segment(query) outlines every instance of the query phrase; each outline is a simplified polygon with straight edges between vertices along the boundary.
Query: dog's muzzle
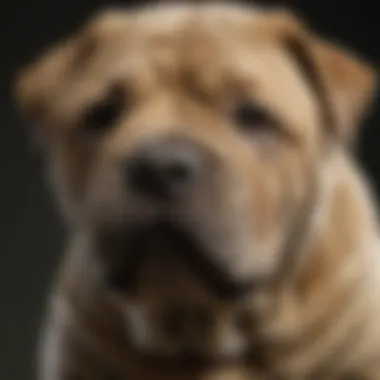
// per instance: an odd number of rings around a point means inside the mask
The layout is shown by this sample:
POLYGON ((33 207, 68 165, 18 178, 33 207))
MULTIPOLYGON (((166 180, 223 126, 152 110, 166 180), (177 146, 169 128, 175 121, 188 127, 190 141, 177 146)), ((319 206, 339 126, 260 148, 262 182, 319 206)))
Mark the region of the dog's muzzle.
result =
POLYGON ((123 173, 124 185, 133 200, 147 202, 158 211, 152 220, 146 220, 142 223, 128 220, 127 226, 112 227, 110 231, 103 231, 100 235, 100 244, 101 250, 112 253, 116 258, 113 266, 106 275, 107 281, 112 289, 119 289, 125 291, 131 291, 136 285, 139 273, 148 255, 155 254, 157 246, 165 246, 169 251, 179 255, 193 273, 220 297, 235 297, 246 292, 250 285, 229 278, 223 266, 213 261, 210 253, 194 231, 194 226, 190 227, 181 216, 181 211, 173 216, 172 210, 179 210, 189 208, 189 199, 194 199, 194 193, 200 193, 207 187, 205 183, 212 174, 212 159, 208 151, 198 144, 188 139, 170 137, 158 139, 144 146, 123 161, 123 173))

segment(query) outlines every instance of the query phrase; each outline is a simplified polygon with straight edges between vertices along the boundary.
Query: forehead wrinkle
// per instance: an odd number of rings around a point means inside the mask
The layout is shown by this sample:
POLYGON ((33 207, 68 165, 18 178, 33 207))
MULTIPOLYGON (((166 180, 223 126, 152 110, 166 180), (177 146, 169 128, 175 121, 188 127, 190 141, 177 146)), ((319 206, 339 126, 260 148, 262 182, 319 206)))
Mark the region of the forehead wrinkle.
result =
MULTIPOLYGON (((149 9, 138 13, 136 18, 132 18, 132 25, 128 27, 129 33, 120 33, 117 37, 113 36, 115 40, 106 42, 107 53, 120 54, 119 59, 115 57, 110 60, 114 63, 109 66, 110 58, 103 59, 104 70, 110 72, 118 72, 122 75, 123 70, 122 65, 128 66, 135 71, 136 65, 128 64, 128 59, 135 60, 140 56, 140 60, 146 71, 150 72, 161 81, 181 81, 180 77, 187 76, 189 72, 199 74, 201 70, 205 71, 213 67, 215 70, 210 70, 209 76, 216 73, 215 62, 219 64, 222 60, 220 56, 223 46, 231 44, 231 38, 227 38, 223 25, 227 22, 228 29, 245 31, 245 26, 237 22, 252 18, 238 8, 231 15, 230 6, 226 7, 217 5, 208 7, 196 6, 191 7, 179 5, 169 8, 159 9, 158 13, 149 9), (215 9, 219 10, 215 14, 215 9)), ((138 70, 140 75, 145 70, 138 70)), ((232 39, 234 44, 237 39, 232 39)))
POLYGON ((216 54, 217 50, 216 45, 216 41, 213 41, 197 14, 193 12, 192 17, 188 17, 186 23, 181 24, 176 33, 164 33, 159 30, 157 32, 153 31, 143 37, 142 43, 137 45, 129 52, 129 56, 135 60, 140 59, 147 70, 151 72, 157 82, 164 86, 182 85, 190 76, 198 77, 211 66, 215 66, 216 54))

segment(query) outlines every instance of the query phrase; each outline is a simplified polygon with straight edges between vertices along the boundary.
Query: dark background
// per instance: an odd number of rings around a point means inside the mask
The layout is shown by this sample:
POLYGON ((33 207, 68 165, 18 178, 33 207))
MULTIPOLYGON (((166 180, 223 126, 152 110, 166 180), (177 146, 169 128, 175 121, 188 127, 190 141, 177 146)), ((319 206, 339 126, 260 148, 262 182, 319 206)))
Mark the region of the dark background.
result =
MULTIPOLYGON (((37 337, 50 280, 58 262, 63 244, 63 229, 43 178, 40 158, 30 147, 25 129, 16 117, 10 97, 10 81, 15 70, 41 50, 77 26, 93 10, 108 2, 96 0, 77 0, 71 3, 63 0, 1 0, 0 11, 0 148, 0 310, 0 380, 24 380, 34 379, 35 349, 37 337)), ((319 32, 337 39, 361 53, 376 65, 380 59, 380 21, 376 1, 364 0, 298 0, 278 2, 293 5, 319 32)), ((362 133, 360 154, 366 168, 374 180, 374 184, 379 194, 380 184, 380 146, 378 146, 380 113, 377 100, 374 109, 362 133)))

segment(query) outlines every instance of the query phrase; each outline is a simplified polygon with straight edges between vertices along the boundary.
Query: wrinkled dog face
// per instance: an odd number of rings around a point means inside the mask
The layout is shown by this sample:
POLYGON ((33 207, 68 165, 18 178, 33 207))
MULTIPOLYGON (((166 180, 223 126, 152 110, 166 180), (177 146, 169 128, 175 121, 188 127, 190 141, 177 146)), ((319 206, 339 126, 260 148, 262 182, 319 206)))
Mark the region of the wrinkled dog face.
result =
POLYGON ((211 353, 238 353, 245 344, 232 329, 233 313, 206 314, 199 309, 220 309, 226 295, 238 297, 252 281, 270 278, 280 268, 286 245, 301 215, 310 214, 311 206, 321 201, 318 194, 324 165, 331 148, 350 133, 348 127, 360 111, 358 103, 370 88, 370 73, 342 53, 311 36, 288 14, 228 6, 169 6, 128 12, 118 10, 104 13, 90 22, 78 35, 57 47, 24 73, 19 81, 18 94, 22 105, 38 123, 49 152, 49 161, 65 208, 78 224, 84 224, 93 232, 106 278, 130 297, 128 316, 138 331, 136 341, 163 351, 178 352, 180 335, 187 334, 193 345, 211 353), (186 332, 183 326, 158 326, 162 321, 179 320, 184 306, 198 305, 193 322, 204 327, 186 332), (169 310, 170 316, 161 318, 169 310))

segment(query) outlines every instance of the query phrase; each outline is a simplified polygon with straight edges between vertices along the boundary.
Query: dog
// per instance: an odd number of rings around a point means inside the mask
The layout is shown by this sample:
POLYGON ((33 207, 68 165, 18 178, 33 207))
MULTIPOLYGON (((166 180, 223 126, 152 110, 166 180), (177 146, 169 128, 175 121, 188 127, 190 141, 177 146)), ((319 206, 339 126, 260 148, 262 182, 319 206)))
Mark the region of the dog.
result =
POLYGON ((245 380, 268 379, 380 380, 380 251, 377 213, 371 187, 355 159, 353 148, 362 116, 370 107, 376 88, 376 71, 369 63, 339 45, 322 38, 290 10, 214 2, 198 4, 161 4, 130 9, 106 8, 91 17, 84 26, 18 73, 14 91, 21 112, 32 124, 46 155, 50 178, 69 229, 67 252, 53 287, 41 341, 40 380, 127 379, 150 380, 245 380))

